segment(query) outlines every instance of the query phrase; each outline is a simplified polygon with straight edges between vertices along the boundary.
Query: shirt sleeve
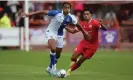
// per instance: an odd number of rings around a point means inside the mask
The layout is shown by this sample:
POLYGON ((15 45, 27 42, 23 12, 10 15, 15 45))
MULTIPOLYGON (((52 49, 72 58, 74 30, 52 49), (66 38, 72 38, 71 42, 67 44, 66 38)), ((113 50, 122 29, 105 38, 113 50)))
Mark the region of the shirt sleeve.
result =
POLYGON ((78 22, 75 16, 73 15, 71 15, 72 19, 72 24, 77 24, 78 22))
POLYGON ((54 16, 58 14, 59 13, 61 12, 57 10, 51 10, 48 12, 48 16, 54 16))
POLYGON ((100 28, 101 27, 100 23, 96 20, 94 20, 94 23, 97 28, 100 28))

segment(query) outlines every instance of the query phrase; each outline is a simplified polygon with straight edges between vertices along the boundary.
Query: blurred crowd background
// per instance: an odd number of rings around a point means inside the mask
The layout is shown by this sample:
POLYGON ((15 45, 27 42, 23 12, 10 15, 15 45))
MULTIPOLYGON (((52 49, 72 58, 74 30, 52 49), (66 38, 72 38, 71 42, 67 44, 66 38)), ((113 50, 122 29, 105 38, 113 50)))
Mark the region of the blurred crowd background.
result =
MULTIPOLYGON (((102 18, 105 25, 109 27, 110 31, 112 29, 114 29, 118 31, 118 42, 116 46, 115 44, 115 49, 126 48, 133 48, 133 11, 133 2, 125 1, 112 1, 114 2, 108 1, 69 1, 72 5, 72 12, 76 17, 79 20, 83 19, 81 15, 84 8, 90 8, 93 12, 92 18, 98 19, 102 18)), ((20 16, 24 11, 24 1, 0 1, 0 28, 5 28, 20 27, 24 27, 24 19, 20 16)), ((31 12, 41 10, 46 10, 61 9, 61 4, 62 2, 57 1, 53 2, 43 1, 29 1, 29 12, 31 12)), ((31 16, 29 19, 29 26, 31 29, 46 28, 49 23, 50 19, 50 17, 42 15, 34 15, 36 16, 31 16)))

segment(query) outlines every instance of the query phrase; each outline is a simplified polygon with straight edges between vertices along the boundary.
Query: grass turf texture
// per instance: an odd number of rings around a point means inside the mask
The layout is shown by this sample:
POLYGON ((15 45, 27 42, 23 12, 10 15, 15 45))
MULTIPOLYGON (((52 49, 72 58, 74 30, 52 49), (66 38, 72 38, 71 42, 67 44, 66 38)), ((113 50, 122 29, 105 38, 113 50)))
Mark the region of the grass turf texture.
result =
MULTIPOLYGON (((82 66, 71 74, 71 76, 62 79, 65 80, 133 80, 133 51, 97 51, 97 52, 91 59, 86 61, 82 66)), ((49 52, 45 51, 33 51, 27 52, 16 50, 11 50, 7 51, 0 51, 0 80, 62 80, 61 78, 52 77, 48 75, 45 71, 45 68, 48 66, 49 62, 49 52)), ((68 69, 68 66, 70 62, 70 59, 72 51, 68 52, 63 52, 63 53, 57 65, 57 68, 60 69, 68 69)))

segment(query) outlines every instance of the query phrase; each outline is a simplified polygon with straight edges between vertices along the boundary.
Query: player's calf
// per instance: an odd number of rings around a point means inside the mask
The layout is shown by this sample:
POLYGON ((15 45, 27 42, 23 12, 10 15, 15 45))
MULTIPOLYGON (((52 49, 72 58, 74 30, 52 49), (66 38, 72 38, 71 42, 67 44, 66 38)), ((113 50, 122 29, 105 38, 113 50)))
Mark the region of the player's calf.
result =
POLYGON ((57 63, 59 58, 60 58, 63 47, 62 48, 60 47, 56 47, 56 63, 57 63))
MULTIPOLYGON (((53 39, 49 39, 48 42, 50 49, 51 49, 50 54, 50 63, 49 68, 50 66, 51 70, 56 70, 56 65, 55 67, 56 63, 55 65, 56 53, 55 54, 56 50, 56 41, 53 39)), ((47 69, 48 74, 50 72, 51 74, 51 71, 48 71, 47 69)))
POLYGON ((69 66, 70 68, 80 59, 77 59, 73 61, 71 59, 71 62, 69 66))
POLYGON ((56 52, 56 58, 55 63, 57 63, 59 58, 60 58, 60 54, 57 54, 56 52))
POLYGON ((75 62, 67 72, 68 77, 69 76, 71 72, 75 70, 80 67, 82 63, 87 59, 82 56, 77 62, 75 62))

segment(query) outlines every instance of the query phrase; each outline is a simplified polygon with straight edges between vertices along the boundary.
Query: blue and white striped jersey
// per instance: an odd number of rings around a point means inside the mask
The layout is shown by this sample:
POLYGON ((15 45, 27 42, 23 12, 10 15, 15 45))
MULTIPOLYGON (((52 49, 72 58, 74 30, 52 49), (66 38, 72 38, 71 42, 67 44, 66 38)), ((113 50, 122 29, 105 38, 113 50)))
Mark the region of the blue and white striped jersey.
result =
POLYGON ((64 15, 61 11, 57 10, 52 10, 48 12, 48 16, 52 16, 52 18, 50 24, 48 26, 47 30, 49 30, 53 32, 53 33, 58 35, 63 36, 63 30, 65 27, 66 26, 71 23, 72 24, 77 24, 77 20, 75 16, 69 13, 67 16, 64 16, 64 15))

